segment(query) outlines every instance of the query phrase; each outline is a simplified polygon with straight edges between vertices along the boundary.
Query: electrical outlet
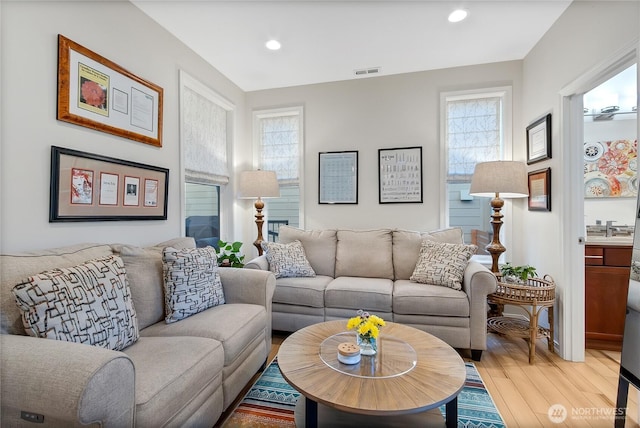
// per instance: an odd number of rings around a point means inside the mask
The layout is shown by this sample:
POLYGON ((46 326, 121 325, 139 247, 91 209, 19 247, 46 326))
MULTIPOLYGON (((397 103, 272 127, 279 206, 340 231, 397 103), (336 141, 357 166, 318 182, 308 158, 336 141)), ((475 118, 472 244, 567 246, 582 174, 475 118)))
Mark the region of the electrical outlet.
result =
POLYGON ((21 419, 31 422, 36 423, 43 423, 44 421, 44 415, 26 411, 21 411, 21 419))

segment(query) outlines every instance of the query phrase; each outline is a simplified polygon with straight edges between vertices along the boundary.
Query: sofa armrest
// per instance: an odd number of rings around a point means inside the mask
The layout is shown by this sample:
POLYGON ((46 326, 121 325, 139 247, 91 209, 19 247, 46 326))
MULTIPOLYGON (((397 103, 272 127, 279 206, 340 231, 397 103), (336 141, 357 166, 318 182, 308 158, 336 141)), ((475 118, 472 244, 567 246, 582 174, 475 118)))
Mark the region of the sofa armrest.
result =
POLYGON ((257 257, 251 260, 243 266, 246 268, 251 269, 253 269, 264 270, 269 271, 269 264, 265 255, 264 254, 262 255, 257 257))
POLYGON ((272 300, 275 289, 275 278, 274 274, 268 271, 252 269, 232 268, 220 268, 219 270, 226 303, 244 303, 261 305, 265 307, 267 316, 266 337, 266 342, 267 350, 271 350, 272 320, 272 300))
POLYGON ((21 418, 21 411, 44 415, 44 426, 76 426, 93 423, 106 427, 130 427, 134 425, 135 409, 135 372, 133 362, 123 353, 98 347, 62 341, 14 335, 1 335, 0 342, 1 422, 1 426, 21 426, 26 424, 21 418))
POLYGON ((496 291, 497 285, 497 280, 494 274, 487 268, 483 265, 474 261, 470 261, 465 269, 463 283, 463 289, 468 295, 470 306, 470 310, 471 350, 486 350, 487 320, 487 313, 488 309, 487 296, 496 291))
POLYGON ((261 305, 270 308, 272 299, 275 289, 275 276, 270 272, 261 270, 232 268, 219 268, 220 276, 224 291, 225 299, 226 303, 245 303, 261 305))

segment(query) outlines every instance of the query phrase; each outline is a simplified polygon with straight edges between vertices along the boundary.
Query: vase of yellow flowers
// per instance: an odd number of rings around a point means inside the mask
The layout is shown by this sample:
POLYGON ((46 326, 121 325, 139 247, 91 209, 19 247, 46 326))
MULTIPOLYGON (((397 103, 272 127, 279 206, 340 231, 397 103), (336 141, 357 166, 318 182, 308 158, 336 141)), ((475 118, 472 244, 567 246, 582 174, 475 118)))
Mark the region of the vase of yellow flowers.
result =
POLYGON ((361 352, 360 350, 361 355, 375 355, 377 352, 378 345, 377 341, 379 336, 380 328, 385 325, 385 321, 376 315, 372 315, 362 310, 357 310, 357 316, 349 319, 347 326, 348 330, 356 329, 357 344, 360 346, 361 352))

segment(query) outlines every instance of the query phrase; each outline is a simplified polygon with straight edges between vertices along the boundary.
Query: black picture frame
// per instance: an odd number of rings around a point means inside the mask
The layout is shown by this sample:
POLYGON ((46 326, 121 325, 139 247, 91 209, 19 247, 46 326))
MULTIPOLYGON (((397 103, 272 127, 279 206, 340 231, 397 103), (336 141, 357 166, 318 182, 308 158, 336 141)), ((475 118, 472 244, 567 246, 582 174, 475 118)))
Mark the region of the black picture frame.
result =
POLYGON ((358 151, 334 151, 332 152, 319 152, 318 204, 358 204, 358 151))
POLYGON ((81 222, 137 220, 167 220, 169 169, 90 153, 51 145, 51 165, 49 222, 81 222))
POLYGON ((551 148, 552 146, 551 135, 551 114, 547 114, 529 125, 526 129, 527 159, 527 164, 531 164, 552 158, 551 148))
POLYGON ((422 146, 416 146, 414 147, 408 147, 385 149, 378 149, 379 204, 407 203, 423 203, 422 146))
POLYGON ((551 211, 551 168, 539 169, 541 170, 532 171, 528 173, 528 187, 529 191, 528 202, 528 211, 551 211))

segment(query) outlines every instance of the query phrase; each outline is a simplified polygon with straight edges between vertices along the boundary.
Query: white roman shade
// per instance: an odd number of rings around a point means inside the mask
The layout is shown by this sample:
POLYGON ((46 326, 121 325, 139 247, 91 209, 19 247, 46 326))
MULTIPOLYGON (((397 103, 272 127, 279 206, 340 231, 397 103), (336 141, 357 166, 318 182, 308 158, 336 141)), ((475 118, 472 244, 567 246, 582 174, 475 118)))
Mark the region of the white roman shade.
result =
POLYGON ((300 137, 300 119, 299 115, 286 114, 284 115, 264 117, 259 119, 261 142, 261 152, 260 167, 265 170, 276 171, 280 183, 296 183, 299 181, 300 137))
POLYGON ((181 97, 182 113, 181 134, 183 139, 185 182, 214 185, 227 184, 229 180, 229 172, 227 160, 227 144, 230 133, 228 126, 233 107, 207 87, 184 73, 181 73, 181 97))
POLYGON ((501 97, 484 97, 479 98, 447 100, 447 131, 448 167, 447 182, 467 182, 471 179, 476 163, 480 162, 498 160, 501 156, 501 97))

